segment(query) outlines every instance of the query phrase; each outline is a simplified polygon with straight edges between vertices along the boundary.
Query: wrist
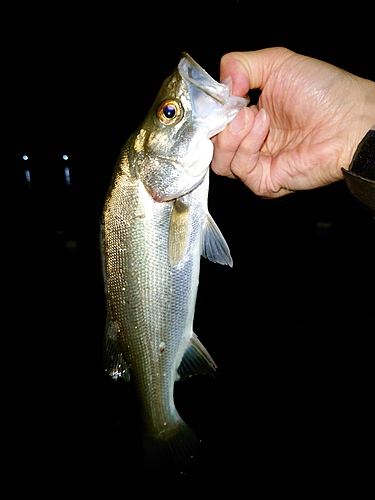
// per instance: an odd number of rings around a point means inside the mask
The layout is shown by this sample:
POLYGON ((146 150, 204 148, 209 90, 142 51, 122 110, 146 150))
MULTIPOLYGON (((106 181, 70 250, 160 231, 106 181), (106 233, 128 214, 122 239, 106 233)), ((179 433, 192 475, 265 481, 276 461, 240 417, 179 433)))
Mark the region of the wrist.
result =
POLYGON ((367 208, 375 215, 375 82, 356 77, 360 91, 358 97, 355 108, 356 112, 356 117, 352 123, 355 131, 351 148, 350 161, 347 167, 342 168, 346 184, 351 192, 363 206, 367 208))
POLYGON ((359 119, 357 135, 356 141, 352 155, 351 161, 354 161, 354 156, 361 142, 365 137, 368 132, 375 127, 375 82, 359 78, 360 83, 362 88, 362 99, 360 99, 359 112, 359 119))

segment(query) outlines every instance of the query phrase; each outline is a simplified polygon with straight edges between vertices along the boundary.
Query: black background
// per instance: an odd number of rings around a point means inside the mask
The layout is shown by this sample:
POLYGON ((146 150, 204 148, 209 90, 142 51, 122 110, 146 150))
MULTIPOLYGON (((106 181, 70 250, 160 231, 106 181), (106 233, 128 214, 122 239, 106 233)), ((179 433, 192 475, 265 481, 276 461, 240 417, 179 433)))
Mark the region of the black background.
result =
POLYGON ((225 52, 280 45, 332 63, 366 78, 375 79, 371 54, 369 17, 359 5, 329 9, 314 5, 295 11, 292 3, 256 5, 248 1, 219 2, 157 2, 120 5, 107 3, 78 9, 59 2, 42 8, 32 5, 5 12, 4 21, 10 28, 3 47, 5 128, 5 164, 3 169, 6 229, 3 236, 7 328, 4 333, 4 393, 9 396, 8 411, 11 442, 8 458, 14 487, 53 497, 58 492, 104 493, 117 497, 145 492, 150 485, 159 496, 230 494, 231 498, 365 499, 371 476, 371 405, 373 368, 375 227, 373 217, 353 198, 343 182, 276 200, 260 200, 241 184, 212 174, 209 201, 210 212, 229 243, 234 262, 233 269, 202 260, 194 330, 220 367, 215 378, 200 376, 175 385, 176 405, 182 417, 199 434, 209 451, 195 481, 181 477, 175 486, 162 477, 151 484, 143 477, 137 412, 130 385, 110 380, 103 370, 101 347, 104 330, 105 305, 98 249, 99 218, 112 169, 123 143, 149 110, 164 77, 177 65, 184 50, 218 80, 220 58, 225 52), (63 169, 69 164, 72 185, 65 185, 63 169), (24 153, 31 176, 31 189, 26 183, 24 153), (70 156, 65 164, 60 155, 70 156))

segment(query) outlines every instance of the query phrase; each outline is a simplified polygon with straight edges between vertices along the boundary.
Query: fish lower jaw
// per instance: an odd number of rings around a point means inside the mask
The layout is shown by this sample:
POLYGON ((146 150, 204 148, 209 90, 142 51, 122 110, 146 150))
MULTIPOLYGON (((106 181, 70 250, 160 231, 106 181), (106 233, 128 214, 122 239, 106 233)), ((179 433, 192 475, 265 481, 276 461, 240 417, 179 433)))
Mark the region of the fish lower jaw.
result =
POLYGON ((150 194, 152 198, 155 202, 161 203, 162 202, 170 201, 175 198, 173 197, 167 197, 162 195, 158 192, 154 191, 155 192, 150 192, 150 194))
POLYGON ((203 181, 207 172, 207 169, 203 174, 198 177, 194 183, 190 183, 185 186, 184 187, 170 193, 151 188, 145 185, 146 189, 154 201, 159 203, 172 201, 182 197, 188 194, 198 187, 203 181))

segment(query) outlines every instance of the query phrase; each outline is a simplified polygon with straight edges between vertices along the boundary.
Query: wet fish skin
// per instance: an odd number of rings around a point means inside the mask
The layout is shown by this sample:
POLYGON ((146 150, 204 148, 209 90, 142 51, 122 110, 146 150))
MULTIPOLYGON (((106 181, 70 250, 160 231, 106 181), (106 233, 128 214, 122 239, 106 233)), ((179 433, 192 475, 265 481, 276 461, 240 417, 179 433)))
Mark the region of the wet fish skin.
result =
POLYGON ((107 308, 105 343, 105 353, 108 372, 114 378, 122 378, 133 383, 137 395, 143 427, 143 439, 146 465, 150 468, 187 472, 199 447, 199 439, 180 417, 174 403, 173 390, 175 381, 200 373, 213 375, 217 365, 193 332, 193 319, 198 286, 201 255, 221 264, 233 265, 229 249, 222 235, 208 212, 209 166, 212 157, 213 147, 209 137, 224 127, 246 103, 244 99, 232 97, 227 87, 216 82, 185 53, 180 64, 164 82, 146 118, 126 142, 118 158, 104 204, 101 227, 101 246, 107 308))

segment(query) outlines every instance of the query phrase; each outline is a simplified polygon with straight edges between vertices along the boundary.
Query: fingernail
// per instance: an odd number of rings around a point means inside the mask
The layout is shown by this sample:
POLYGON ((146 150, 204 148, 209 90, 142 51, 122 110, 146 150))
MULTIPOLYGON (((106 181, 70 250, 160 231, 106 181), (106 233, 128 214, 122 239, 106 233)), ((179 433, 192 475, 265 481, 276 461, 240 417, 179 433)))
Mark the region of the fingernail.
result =
POLYGON ((231 93, 232 87, 232 80, 231 76, 229 76, 227 77, 221 81, 221 83, 228 86, 231 93))
POLYGON ((239 133, 247 126, 248 122, 248 111, 246 107, 244 109, 239 112, 231 122, 229 126, 230 129, 233 134, 237 134, 239 133))
POLYGON ((265 122, 267 115, 266 110, 263 108, 261 108, 257 114, 255 118, 252 130, 254 132, 261 128, 265 122))

